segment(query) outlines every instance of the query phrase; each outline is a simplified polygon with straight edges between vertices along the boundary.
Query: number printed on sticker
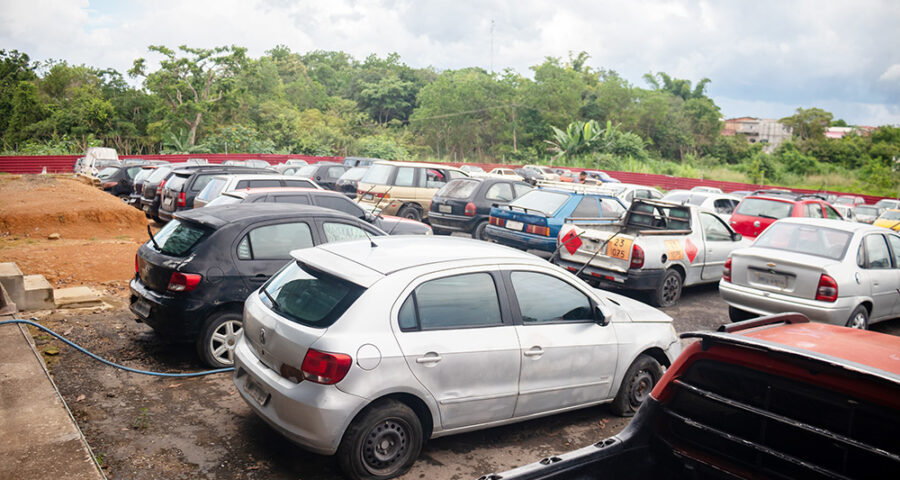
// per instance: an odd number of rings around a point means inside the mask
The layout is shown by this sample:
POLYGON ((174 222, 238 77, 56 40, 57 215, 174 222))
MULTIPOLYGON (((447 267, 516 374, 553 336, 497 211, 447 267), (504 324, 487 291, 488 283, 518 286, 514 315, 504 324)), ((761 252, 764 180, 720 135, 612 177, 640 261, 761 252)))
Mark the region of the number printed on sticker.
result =
POLYGON ((624 260, 628 260, 630 253, 632 244, 632 240, 624 237, 615 237, 607 244, 606 255, 610 257, 624 260))

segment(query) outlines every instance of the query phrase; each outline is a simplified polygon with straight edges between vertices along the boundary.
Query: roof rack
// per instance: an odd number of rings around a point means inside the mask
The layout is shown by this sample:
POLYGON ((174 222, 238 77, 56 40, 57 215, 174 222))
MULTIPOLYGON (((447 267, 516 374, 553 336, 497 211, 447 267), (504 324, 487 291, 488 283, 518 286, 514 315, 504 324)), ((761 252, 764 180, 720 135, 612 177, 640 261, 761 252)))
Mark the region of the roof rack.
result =
POLYGON ((600 194, 612 196, 617 196, 619 192, 617 188, 601 185, 587 184, 550 181, 546 180, 538 180, 535 186, 546 188, 571 191, 577 193, 585 194, 589 193, 594 194, 600 194))
POLYGON ((815 198, 827 201, 827 199, 824 194, 814 193, 799 193, 788 190, 774 189, 763 189, 754 191, 749 195, 767 195, 788 197, 796 200, 803 198, 815 198))

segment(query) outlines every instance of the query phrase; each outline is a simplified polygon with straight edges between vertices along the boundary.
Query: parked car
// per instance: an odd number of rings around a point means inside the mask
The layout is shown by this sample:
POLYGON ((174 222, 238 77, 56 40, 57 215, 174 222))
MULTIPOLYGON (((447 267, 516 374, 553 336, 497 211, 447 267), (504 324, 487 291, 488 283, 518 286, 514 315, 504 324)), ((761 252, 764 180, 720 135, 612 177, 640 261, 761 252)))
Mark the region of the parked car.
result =
POLYGON ((473 165, 460 165, 460 170, 466 173, 471 176, 481 176, 487 174, 481 167, 473 165))
MULTIPOLYGON (((277 186, 284 183, 284 177, 275 174, 272 170, 253 167, 227 165, 208 165, 203 168, 185 169, 175 169, 167 178, 163 187, 157 214, 157 219, 162 222, 169 221, 175 212, 194 208, 194 200, 215 177, 230 174, 238 174, 256 176, 261 177, 253 182, 252 186, 277 186), (263 176, 268 176, 264 181, 263 176)), ((290 186, 308 186, 303 184, 290 186)), ((252 184, 248 181, 248 185, 252 184)))
POLYGON ((335 184, 335 190, 342 193, 351 199, 356 199, 357 197, 358 183, 365 174, 369 167, 367 166, 362 166, 358 167, 354 167, 347 170, 339 177, 335 184))
POLYGON ((336 183, 341 176, 350 168, 334 162, 319 162, 314 164, 303 167, 295 172, 294 175, 299 177, 312 179, 323 188, 331 190, 336 190, 336 183))
POLYGON ((872 224, 880 216, 883 211, 882 209, 872 205, 859 205, 852 208, 854 217, 857 222, 872 224))
POLYGON ((438 164, 388 161, 380 161, 373 164, 358 183, 358 202, 365 209, 374 213, 383 213, 421 221, 427 217, 434 193, 452 179, 469 176, 457 168, 438 164))
POLYGON ((128 204, 140 210, 142 209, 141 202, 142 192, 144 183, 153 172, 157 169, 158 165, 144 165, 132 181, 132 188, 127 201, 128 204))
POLYGON ((695 205, 640 199, 632 204, 619 222, 574 221, 562 226, 558 237, 559 249, 555 263, 600 286, 650 292, 650 304, 659 307, 675 306, 680 297, 683 287, 719 281, 725 261, 734 249, 748 246, 749 242, 728 227, 727 223, 717 215, 695 205))
POLYGON ((200 163, 182 163, 178 164, 161 165, 145 180, 142 190, 142 196, 140 201, 141 207, 147 217, 152 218, 158 221, 162 221, 159 217, 159 207, 161 202, 162 192, 168 177, 172 175, 173 170, 220 168, 222 165, 212 165, 200 163))
POLYGON ((722 297, 728 305, 731 318, 736 322, 753 316, 785 312, 799 312, 816 321, 865 329, 872 323, 900 316, 900 235, 870 225, 823 219, 799 218, 785 218, 774 223, 748 248, 733 251, 726 263, 719 289, 722 297))
POLYGON ((565 190, 557 188, 542 188, 525 193, 505 206, 490 208, 489 224, 485 229, 485 235, 488 239, 501 244, 525 250, 539 250, 551 255, 556 249, 556 240, 563 224, 570 218, 619 218, 627 209, 620 200, 613 196, 592 191, 587 188, 576 190, 565 190))
POLYGON ((532 168, 518 168, 512 170, 525 181, 534 185, 538 182, 545 179, 543 174, 539 170, 532 168))
POLYGON ((900 369, 896 360, 900 345, 899 337, 873 332, 849 332, 843 327, 811 323, 800 314, 786 314, 725 326, 717 332, 690 333, 682 336, 696 341, 688 346, 655 387, 630 423, 617 435, 568 453, 554 453, 541 461, 506 472, 481 476, 482 480, 593 480, 771 478, 776 479, 893 478, 900 469, 900 447, 895 437, 900 424, 900 369))
POLYGON ((523 168, 527 169, 531 169, 539 171, 543 175, 543 180, 557 182, 559 181, 559 174, 552 168, 548 166, 536 165, 524 165, 523 168))
POLYGON ((603 183, 620 183, 620 180, 612 177, 605 172, 601 171, 589 170, 585 170, 588 178, 592 178, 597 180, 603 183))
POLYGON ((97 177, 100 181, 100 187, 105 191, 121 199, 127 203, 133 188, 133 180, 142 169, 140 164, 127 165, 107 167, 98 173, 97 177))
POLYGON ((366 167, 370 166, 375 162, 381 160, 381 159, 365 157, 345 157, 342 163, 345 167, 351 168, 356 167, 366 167))
POLYGON ((177 213, 174 219, 137 250, 135 262, 135 276, 130 283, 130 309, 137 317, 161 335, 174 340, 194 342, 203 362, 214 367, 229 366, 233 361, 233 348, 241 332, 241 314, 246 297, 289 261, 291 251, 329 242, 386 235, 383 231, 361 220, 334 210, 310 206, 267 204, 263 205, 241 204, 206 208, 177 213))
POLYGON ((579 174, 568 170, 558 169, 557 170, 560 176, 560 182, 568 183, 572 183, 579 182, 579 174))
MULTIPOLYGON (((854 212, 855 208, 849 205, 837 204, 832 206, 840 215, 844 221, 859 222, 854 212)), ((865 221, 860 223, 866 223, 865 221)))
POLYGON ((713 212, 721 216, 727 222, 734 210, 741 200, 737 197, 727 194, 696 191, 676 190, 672 190, 665 194, 661 199, 664 201, 694 205, 702 209, 713 212))
POLYGON ((230 160, 226 161, 221 165, 228 166, 241 166, 262 169, 267 169, 271 172, 275 172, 276 170, 271 164, 264 160, 258 159, 249 159, 245 160, 230 160))
POLYGON ((729 192, 730 195, 743 199, 744 197, 753 193, 752 191, 744 190, 737 190, 739 191, 735 191, 729 192))
POLYGON ((453 232, 469 233, 474 239, 487 240, 485 232, 489 219, 492 206, 502 206, 532 190, 533 186, 525 182, 503 177, 497 178, 477 177, 475 178, 463 178, 452 180, 436 192, 432 200, 429 218, 432 227, 437 234, 449 234, 453 232))
POLYGON ((695 186, 690 189, 690 191, 695 192, 709 193, 716 194, 722 194, 724 193, 721 189, 717 187, 701 186, 695 186))
POLYGON ((304 166, 308 165, 308 161, 301 159, 289 159, 284 162, 284 165, 299 166, 304 166))
POLYGON ((348 478, 390 478, 405 473, 415 461, 426 439, 496 426, 603 403, 611 403, 615 413, 631 415, 682 347, 667 315, 631 299, 594 289, 561 269, 530 255, 486 242, 447 237, 410 238, 386 237, 293 251, 294 260, 246 300, 244 314, 244 335, 239 338, 235 351, 234 386, 253 411, 285 437, 312 452, 335 456, 348 478))
POLYGON ((210 203, 223 193, 240 189, 283 187, 299 187, 317 189, 322 188, 309 178, 298 178, 294 176, 257 173, 239 173, 237 174, 223 174, 213 176, 196 196, 193 202, 193 208, 200 208, 210 203))
POLYGON ((874 206, 879 208, 883 210, 888 209, 900 209, 900 200, 890 199, 882 199, 875 203, 874 206))
POLYGON ((391 235, 429 235, 433 233, 431 227, 423 223, 399 217, 383 215, 374 215, 365 211, 357 204, 338 192, 316 188, 280 187, 271 188, 251 188, 242 190, 225 192, 210 202, 206 207, 243 203, 272 202, 305 205, 312 205, 333 209, 363 220, 381 229, 391 235))
POLYGON ((509 168, 498 167, 491 170, 488 175, 503 177, 507 177, 508 179, 515 180, 524 181, 524 178, 517 174, 513 169, 509 168))
POLYGON ((889 209, 884 211, 873 224, 875 226, 887 228, 897 231, 900 231, 900 209, 889 209))
POLYGON ((840 214, 829 204, 823 200, 821 196, 813 194, 801 194, 787 193, 781 190, 761 190, 744 197, 735 209, 729 221, 731 227, 737 232, 750 239, 755 238, 759 235, 770 225, 778 219, 790 217, 799 217, 841 219, 840 214))
POLYGON ((853 206, 865 204, 865 200, 861 196, 849 195, 841 195, 835 200, 835 204, 840 204, 853 206))
POLYGON ((626 207, 632 203, 636 199, 660 199, 664 196, 658 189, 642 185, 630 184, 618 182, 620 183, 604 183, 597 186, 607 194, 615 196, 621 200, 626 207))

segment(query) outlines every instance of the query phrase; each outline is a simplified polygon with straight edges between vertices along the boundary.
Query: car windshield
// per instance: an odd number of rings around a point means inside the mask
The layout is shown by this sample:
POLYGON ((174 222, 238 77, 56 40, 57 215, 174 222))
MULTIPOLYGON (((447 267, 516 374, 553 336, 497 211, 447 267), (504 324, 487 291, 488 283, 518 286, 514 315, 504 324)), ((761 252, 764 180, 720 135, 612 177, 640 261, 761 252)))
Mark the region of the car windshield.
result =
POLYGON ((231 195, 221 195, 215 198, 205 205, 207 207, 222 205, 226 205, 230 204, 241 203, 243 199, 239 197, 229 196, 231 195))
POLYGON ((107 167, 100 171, 97 176, 100 179, 105 179, 110 177, 114 175, 119 169, 119 167, 107 167))
POLYGON ((516 208, 528 211, 537 211, 545 214, 551 217, 570 196, 566 194, 540 190, 533 190, 518 198, 508 205, 512 208, 516 208))
POLYGON ((360 180, 365 174, 369 167, 355 167, 348 170, 340 176, 339 180, 343 180, 356 181, 360 180))
POLYGON ((879 210, 875 207, 869 206, 857 206, 852 210, 858 215, 877 216, 879 210))
POLYGON ((147 179, 147 183, 157 183, 164 179, 171 171, 171 167, 160 167, 155 170, 147 179))
POLYGON ((793 208, 793 203, 760 198, 745 198, 738 206, 735 210, 734 214, 775 219, 785 218, 790 216, 793 208))
POLYGON ((483 173, 484 171, 481 167, 475 166, 465 166, 467 167, 462 170, 472 173, 483 173))
POLYGON ((178 220, 172 220, 153 236, 153 239, 147 243, 149 247, 161 253, 172 256, 185 256, 198 242, 202 238, 208 234, 210 230, 197 224, 185 223, 178 220))
POLYGON ((668 194, 662 198, 662 200, 677 203, 681 203, 686 202, 692 205, 700 205, 706 200, 707 196, 703 195, 699 195, 694 193, 684 192, 679 193, 672 193, 668 194))
POLYGON ((842 259, 852 238, 853 233, 831 228, 811 225, 781 222, 776 222, 764 231, 756 240, 752 247, 763 247, 811 255, 836 260, 842 259))
POLYGON ((227 182, 227 178, 217 177, 213 177, 200 192, 197 196, 197 198, 203 201, 207 201, 216 198, 221 192, 227 182))
POLYGON ((900 220, 900 210, 890 210, 892 211, 887 211, 882 214, 879 218, 881 220, 900 220))
POLYGON ((895 208, 900 207, 900 200, 882 199, 875 203, 874 207, 883 208, 895 208))
POLYGON ((136 183, 141 182, 148 177, 153 173, 155 169, 141 169, 141 171, 135 176, 134 181, 136 183))
POLYGON ((434 196, 458 199, 465 199, 470 197, 480 183, 476 180, 464 179, 457 179, 450 182, 440 189, 434 196))
POLYGON ((375 164, 370 167, 360 181, 364 183, 368 183, 382 185, 387 185, 394 167, 392 165, 380 164, 375 164))
POLYGON ((299 324, 316 328, 325 328, 333 324, 353 303, 365 290, 361 287, 335 276, 303 266, 296 261, 288 264, 261 288, 261 298, 264 304, 283 316, 299 324))

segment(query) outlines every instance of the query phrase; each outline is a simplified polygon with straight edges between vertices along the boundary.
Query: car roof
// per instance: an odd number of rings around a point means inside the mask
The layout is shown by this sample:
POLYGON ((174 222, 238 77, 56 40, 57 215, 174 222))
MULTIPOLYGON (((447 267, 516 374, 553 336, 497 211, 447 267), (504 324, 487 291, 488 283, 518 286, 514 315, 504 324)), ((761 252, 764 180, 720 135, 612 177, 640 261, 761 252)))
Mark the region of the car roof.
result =
POLYGON ((314 193, 320 195, 342 196, 345 194, 336 191, 304 187, 258 187, 254 188, 248 188, 244 189, 227 191, 221 194, 224 195, 242 198, 245 198, 252 195, 274 193, 314 193))
MULTIPOLYGON (((271 173, 271 170, 264 169, 253 167, 234 165, 210 164, 201 164, 197 165, 192 165, 178 166, 172 169, 175 175, 192 175, 199 172, 208 173, 209 170, 220 170, 223 174, 231 172, 242 173, 255 172, 255 171, 271 173)), ((213 172, 215 175, 217 172, 213 172)))
POLYGON ((217 206, 209 206, 178 212, 174 215, 178 219, 190 221, 218 228, 229 223, 252 218, 253 223, 290 216, 319 216, 342 217, 356 221, 360 219, 335 210, 314 206, 279 203, 241 203, 217 206))
POLYGON ((232 179, 236 181, 240 180, 249 179, 257 180, 264 179, 290 179, 292 180, 303 179, 300 177, 267 172, 258 174, 251 173, 225 174, 217 175, 216 178, 232 179))
POLYGON ((801 217, 785 217, 776 221, 779 223, 788 223, 824 227, 841 230, 849 232, 867 231, 884 232, 883 228, 864 223, 851 222, 835 219, 801 217))
POLYGON ((415 167, 434 168, 449 169, 458 171, 463 172, 459 168, 449 165, 429 163, 415 162, 396 161, 388 160, 380 160, 373 163, 376 164, 398 166, 415 167))

